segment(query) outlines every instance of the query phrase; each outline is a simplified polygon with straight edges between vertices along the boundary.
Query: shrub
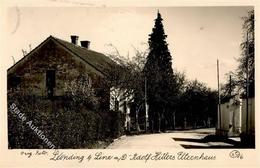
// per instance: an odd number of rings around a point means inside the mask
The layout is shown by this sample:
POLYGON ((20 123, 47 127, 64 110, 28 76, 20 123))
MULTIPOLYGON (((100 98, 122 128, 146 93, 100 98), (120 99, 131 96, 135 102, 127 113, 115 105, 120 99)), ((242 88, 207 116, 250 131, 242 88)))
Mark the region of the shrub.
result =
POLYGON ((97 143, 100 141, 111 142, 113 138, 116 138, 124 133, 124 116, 121 112, 109 111, 100 111, 98 102, 99 98, 95 96, 94 90, 89 86, 84 85, 85 81, 85 77, 81 77, 76 80, 66 84, 64 97, 53 97, 51 100, 44 97, 33 95, 33 89, 28 88, 26 91, 16 90, 8 90, 8 107, 13 103, 15 103, 19 110, 24 113, 27 119, 24 123, 18 117, 11 113, 10 108, 8 111, 8 132, 9 148, 49 148, 49 146, 40 139, 37 135, 26 123, 28 121, 32 121, 33 125, 37 126, 39 130, 43 131, 43 135, 55 145, 55 148, 90 148, 97 147, 97 143))

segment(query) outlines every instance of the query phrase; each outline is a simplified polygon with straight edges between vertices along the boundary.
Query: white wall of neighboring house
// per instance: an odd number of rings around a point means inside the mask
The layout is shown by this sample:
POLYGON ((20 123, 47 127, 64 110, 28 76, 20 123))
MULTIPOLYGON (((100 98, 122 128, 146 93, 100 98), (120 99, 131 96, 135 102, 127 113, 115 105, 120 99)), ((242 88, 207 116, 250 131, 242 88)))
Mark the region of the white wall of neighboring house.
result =
POLYGON ((247 113, 246 106, 246 99, 242 99, 242 132, 245 133, 249 133, 255 134, 255 98, 249 98, 248 101, 248 132, 247 131, 246 123, 247 124, 246 119, 247 117, 246 118, 247 113))
POLYGON ((221 104, 220 109, 221 107, 221 117, 219 123, 220 124, 221 122, 220 129, 221 133, 225 135, 232 136, 239 135, 241 131, 241 105, 240 100, 237 104, 235 101, 237 100, 233 99, 230 99, 228 102, 221 104))
POLYGON ((126 96, 125 94, 127 90, 113 87, 110 90, 110 110, 118 111, 118 110, 126 114, 125 123, 125 128, 128 130, 130 130, 131 123, 130 112, 130 107, 129 105, 132 101, 133 103, 133 95, 128 95, 126 96))

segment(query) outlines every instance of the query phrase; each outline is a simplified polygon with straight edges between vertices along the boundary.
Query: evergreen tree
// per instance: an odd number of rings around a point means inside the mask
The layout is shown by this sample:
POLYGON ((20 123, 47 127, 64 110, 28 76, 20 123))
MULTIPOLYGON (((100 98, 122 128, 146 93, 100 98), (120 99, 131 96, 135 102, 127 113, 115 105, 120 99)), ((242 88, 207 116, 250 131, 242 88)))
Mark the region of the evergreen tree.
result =
POLYGON ((167 124, 166 120, 166 116, 170 117, 173 116, 168 114, 171 113, 173 98, 173 81, 172 58, 170 54, 166 40, 167 35, 165 35, 164 28, 162 23, 162 19, 161 15, 158 10, 157 17, 155 20, 155 25, 150 35, 148 43, 149 43, 149 52, 144 69, 145 75, 147 82, 147 96, 149 108, 149 113, 148 111, 150 130, 153 131, 165 131, 165 125, 167 124))

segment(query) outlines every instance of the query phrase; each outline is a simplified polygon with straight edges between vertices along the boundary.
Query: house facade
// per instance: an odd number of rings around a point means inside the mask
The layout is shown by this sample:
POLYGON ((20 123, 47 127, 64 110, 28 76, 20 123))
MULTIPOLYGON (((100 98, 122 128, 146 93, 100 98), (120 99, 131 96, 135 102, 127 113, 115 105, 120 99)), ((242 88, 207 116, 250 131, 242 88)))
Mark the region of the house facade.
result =
POLYGON ((226 136, 239 136, 239 135, 241 132, 241 109, 242 105, 241 104, 241 100, 236 96, 235 96, 228 98, 225 102, 224 100, 220 106, 221 110, 220 111, 219 125, 219 134, 226 136))
MULTIPOLYGON (((8 70, 8 89, 12 89, 17 88, 20 90, 24 90, 31 88, 33 94, 44 97, 49 98, 63 96, 64 94, 64 84, 75 79, 81 75, 88 75, 92 82, 93 87, 98 88, 100 84, 102 78, 106 75, 107 69, 112 68, 114 63, 114 62, 104 55, 96 52, 89 49, 89 41, 82 41, 80 47, 78 44, 78 36, 71 36, 71 43, 54 37, 50 36, 43 42, 37 47, 22 59, 10 68, 8 70)), ((107 102, 107 107, 109 105, 107 102)), ((106 90, 109 92, 109 89, 106 90)))
POLYGON ((131 117, 131 113, 133 110, 134 98, 133 94, 126 94, 127 90, 114 87, 110 88, 110 109, 116 111, 120 111, 124 113, 125 115, 125 119, 124 126, 129 133, 132 129, 133 127, 132 120, 133 122, 136 118, 136 115, 135 117, 131 117))
POLYGON ((245 146, 254 147, 255 143, 255 99, 254 97, 250 97, 249 96, 248 101, 245 96, 243 96, 239 97, 238 95, 236 96, 228 97, 228 99, 227 99, 221 103, 220 108, 220 117, 219 115, 217 134, 219 135, 232 137, 233 136, 240 136, 242 144, 245 146))

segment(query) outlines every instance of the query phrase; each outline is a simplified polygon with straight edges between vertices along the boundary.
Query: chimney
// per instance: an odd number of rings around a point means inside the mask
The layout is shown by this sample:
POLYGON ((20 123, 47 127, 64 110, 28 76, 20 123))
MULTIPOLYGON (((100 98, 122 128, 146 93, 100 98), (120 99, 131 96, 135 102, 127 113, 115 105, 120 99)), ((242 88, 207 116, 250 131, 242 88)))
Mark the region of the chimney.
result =
POLYGON ((78 45, 78 39, 79 37, 75 35, 71 35, 71 43, 76 44, 74 45, 78 45))
POLYGON ((90 43, 90 41, 81 41, 81 46, 84 48, 89 49, 90 43))

